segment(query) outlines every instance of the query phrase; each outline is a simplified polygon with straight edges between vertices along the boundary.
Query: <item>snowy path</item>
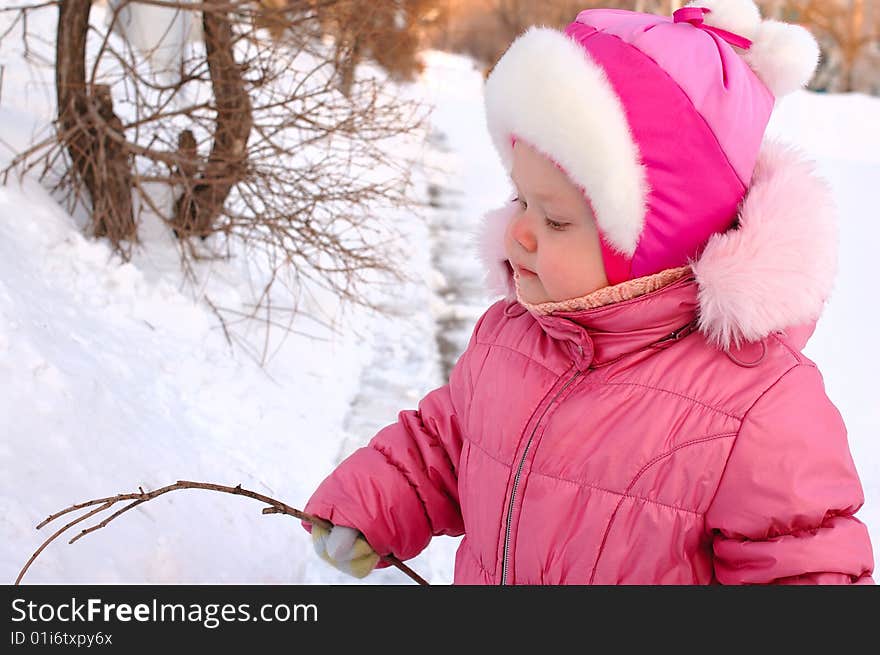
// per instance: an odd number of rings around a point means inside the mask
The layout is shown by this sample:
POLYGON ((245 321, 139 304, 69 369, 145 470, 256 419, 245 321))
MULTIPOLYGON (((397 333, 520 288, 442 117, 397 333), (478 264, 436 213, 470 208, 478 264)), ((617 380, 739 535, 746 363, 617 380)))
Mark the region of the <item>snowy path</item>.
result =
MULTIPOLYGON (((466 346, 475 323, 491 302, 482 285, 482 270, 473 248, 472 233, 482 214, 507 195, 504 176, 482 124, 481 74, 465 59, 431 51, 427 56, 430 71, 423 81, 430 93, 427 99, 434 105, 427 147, 424 154, 421 185, 426 199, 423 221, 413 221, 410 270, 419 272, 423 283, 406 284, 388 299, 389 308, 400 315, 376 319, 370 346, 374 359, 363 369, 358 392, 346 417, 339 461, 364 444, 381 428, 396 420, 399 410, 416 408, 419 398, 447 381, 452 367, 466 346)), ((434 584, 451 584, 457 538, 435 538, 423 554, 409 562, 414 570, 434 584)), ((401 574, 393 570, 377 572, 370 580, 376 583, 399 583, 401 574)))
MULTIPOLYGON (((399 293, 390 294, 385 303, 390 316, 375 316, 369 343, 362 344, 373 354, 363 369, 358 384, 358 391, 343 422, 343 433, 336 462, 340 462, 358 448, 366 444, 380 429, 396 420, 399 412, 405 409, 415 409, 420 398, 434 388, 444 383, 441 373, 435 339, 436 323, 429 309, 433 305, 432 293, 427 279, 417 280, 401 285, 399 293)), ((452 564, 455 544, 436 538, 427 551, 409 562, 409 566, 432 584, 449 584, 452 580, 452 564), (435 557, 434 550, 448 550, 443 557, 435 557)), ((429 260, 424 256, 430 247, 429 229, 425 222, 414 220, 410 226, 412 243, 419 245, 410 250, 419 261, 414 261, 410 270, 423 269, 422 273, 430 275, 429 260)), ((374 584, 406 584, 407 578, 394 568, 373 572, 369 581, 374 584)), ((334 577, 333 583, 351 583, 353 579, 333 571, 326 574, 334 577)))
POLYGON ((482 93, 483 76, 480 70, 467 59, 439 52, 428 52, 425 56, 430 72, 423 81, 427 98, 435 107, 432 115, 434 130, 430 136, 428 191, 432 207, 431 226, 433 239, 432 260, 437 282, 438 310, 438 345, 446 378, 466 345, 476 321, 494 300, 487 292, 483 283, 484 271, 477 254, 475 238, 483 213, 503 203, 511 191, 485 126, 482 93))

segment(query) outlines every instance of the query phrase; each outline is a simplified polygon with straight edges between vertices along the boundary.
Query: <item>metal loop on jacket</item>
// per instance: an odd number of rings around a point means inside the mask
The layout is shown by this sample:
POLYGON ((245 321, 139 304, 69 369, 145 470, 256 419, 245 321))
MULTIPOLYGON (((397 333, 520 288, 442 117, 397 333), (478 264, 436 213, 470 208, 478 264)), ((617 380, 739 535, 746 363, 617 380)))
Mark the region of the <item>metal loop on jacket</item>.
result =
POLYGON ((766 355, 767 351, 767 347, 765 341, 761 339, 760 343, 762 347, 762 352, 759 358, 753 362, 744 362, 738 359, 729 351, 725 351, 726 355, 736 364, 744 368, 752 368, 758 366, 762 362, 766 355))

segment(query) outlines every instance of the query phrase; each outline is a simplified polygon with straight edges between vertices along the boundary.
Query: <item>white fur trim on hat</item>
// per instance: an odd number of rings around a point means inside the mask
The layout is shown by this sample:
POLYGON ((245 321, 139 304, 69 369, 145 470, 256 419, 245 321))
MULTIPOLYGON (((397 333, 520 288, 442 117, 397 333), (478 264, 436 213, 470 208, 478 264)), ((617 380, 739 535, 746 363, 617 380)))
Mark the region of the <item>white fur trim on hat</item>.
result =
POLYGON ((598 225, 609 243, 625 256, 633 257, 643 228, 649 192, 646 173, 620 101, 602 69, 580 45, 560 31, 544 27, 531 27, 514 41, 497 63, 485 84, 486 117, 489 133, 507 171, 511 173, 513 161, 512 135, 522 139, 562 166, 576 184, 584 189, 595 211, 598 225))

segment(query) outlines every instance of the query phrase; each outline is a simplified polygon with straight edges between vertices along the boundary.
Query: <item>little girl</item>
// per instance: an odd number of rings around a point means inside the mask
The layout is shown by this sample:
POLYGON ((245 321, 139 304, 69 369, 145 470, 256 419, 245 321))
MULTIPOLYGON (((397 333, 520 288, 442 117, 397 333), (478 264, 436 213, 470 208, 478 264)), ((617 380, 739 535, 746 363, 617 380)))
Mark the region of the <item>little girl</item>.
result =
POLYGON ((316 491, 304 509, 335 524, 330 532, 305 522, 323 559, 360 578, 386 563, 380 556, 414 557, 437 535, 462 535, 453 577, 456 584, 872 584, 872 548, 866 527, 854 515, 865 501, 840 414, 825 394, 821 372, 801 351, 816 325, 835 276, 837 240, 830 190, 794 149, 763 139, 775 100, 807 83, 818 64, 818 45, 804 28, 762 19, 752 0, 701 0, 664 17, 612 9, 583 10, 564 32, 534 26, 518 37, 494 67, 484 87, 488 130, 516 189, 516 199, 487 216, 480 245, 493 282, 504 296, 482 315, 447 384, 431 392, 338 466, 316 491))

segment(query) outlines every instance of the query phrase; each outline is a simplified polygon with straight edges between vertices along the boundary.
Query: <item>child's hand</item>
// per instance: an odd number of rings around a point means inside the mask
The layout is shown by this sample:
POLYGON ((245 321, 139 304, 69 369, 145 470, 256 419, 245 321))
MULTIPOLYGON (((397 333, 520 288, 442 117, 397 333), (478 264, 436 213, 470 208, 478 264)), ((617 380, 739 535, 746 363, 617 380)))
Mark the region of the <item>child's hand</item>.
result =
POLYGON ((319 556, 334 567, 348 574, 358 578, 362 578, 369 574, 376 566, 380 557, 370 546, 362 534, 357 530, 349 527, 336 525, 329 531, 325 528, 314 524, 311 532, 314 548, 319 556))

